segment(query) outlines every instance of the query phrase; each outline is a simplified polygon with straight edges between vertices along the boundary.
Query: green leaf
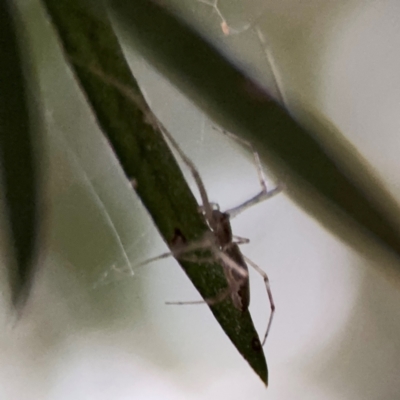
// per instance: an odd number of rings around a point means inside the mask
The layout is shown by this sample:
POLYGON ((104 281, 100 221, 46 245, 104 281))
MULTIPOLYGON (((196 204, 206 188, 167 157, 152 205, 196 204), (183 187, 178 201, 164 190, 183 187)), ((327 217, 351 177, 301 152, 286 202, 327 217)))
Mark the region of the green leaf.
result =
POLYGON ((22 63, 27 61, 26 50, 21 47, 21 33, 17 15, 11 1, 1 1, 0 6, 0 24, 1 28, 0 43, 0 160, 2 175, 2 194, 5 201, 6 221, 8 221, 10 248, 7 255, 7 265, 10 277, 12 302, 16 306, 22 307, 28 296, 35 267, 35 257, 38 245, 38 235, 39 221, 37 165, 36 127, 32 111, 32 104, 25 74, 28 67, 22 63))
MULTIPOLYGON (((61 45, 91 106, 101 128, 107 137, 128 179, 133 181, 137 192, 166 243, 171 245, 178 229, 189 243, 203 237, 208 228, 198 210, 198 206, 158 127, 154 122, 154 116, 145 101, 123 55, 118 41, 108 20, 98 2, 93 9, 80 0, 43 0, 48 12, 58 33, 61 45)), ((210 308, 221 326, 239 351, 264 382, 268 381, 267 366, 260 342, 249 313, 241 313, 227 300, 210 308)), ((203 298, 212 298, 227 285, 221 266, 179 262, 203 298)))
POLYGON ((283 107, 275 102, 267 92, 190 27, 169 12, 157 2, 149 0, 137 0, 130 2, 123 0, 110 0, 110 6, 128 34, 132 45, 162 73, 215 121, 226 129, 249 140, 256 146, 261 156, 288 187, 287 193, 307 211, 342 239, 364 253, 370 251, 370 241, 365 241, 365 235, 353 234, 363 231, 400 256, 400 239, 395 216, 400 215, 398 206, 371 171, 366 162, 332 124, 311 110, 302 113, 307 122, 302 125, 283 107))

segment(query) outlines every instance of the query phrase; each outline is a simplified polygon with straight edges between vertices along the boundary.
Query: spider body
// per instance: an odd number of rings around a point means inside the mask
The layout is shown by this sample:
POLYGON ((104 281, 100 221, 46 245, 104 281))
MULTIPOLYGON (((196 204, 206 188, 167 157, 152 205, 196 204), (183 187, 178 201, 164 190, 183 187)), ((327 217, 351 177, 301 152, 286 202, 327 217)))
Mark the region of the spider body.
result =
POLYGON ((221 264, 228 284, 231 288, 230 295, 233 305, 238 309, 243 312, 248 310, 250 299, 250 291, 248 273, 248 267, 245 261, 237 243, 233 241, 233 237, 230 222, 230 217, 228 213, 225 213, 218 210, 212 210, 212 221, 209 222, 215 236, 216 243, 220 250, 231 260, 236 264, 236 268, 232 268, 232 266, 222 259, 221 264))
POLYGON ((248 274, 248 267, 238 246, 238 245, 232 241, 224 251, 227 256, 236 263, 236 265, 248 276, 244 277, 236 271, 238 270, 233 269, 222 261, 223 270, 228 283, 232 289, 230 296, 234 306, 242 312, 247 311, 250 303, 250 290, 248 274))

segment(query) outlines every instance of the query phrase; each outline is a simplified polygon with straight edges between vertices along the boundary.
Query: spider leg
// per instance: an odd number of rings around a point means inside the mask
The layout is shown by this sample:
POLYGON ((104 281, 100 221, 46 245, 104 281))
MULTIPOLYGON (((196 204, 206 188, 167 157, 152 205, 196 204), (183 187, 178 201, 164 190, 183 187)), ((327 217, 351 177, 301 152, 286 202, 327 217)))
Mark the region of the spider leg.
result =
POLYGON ((233 134, 225 130, 214 127, 214 129, 219 131, 228 137, 234 140, 240 144, 249 148, 252 152, 261 190, 257 195, 246 201, 238 206, 233 208, 226 211, 225 212, 232 218, 236 217, 239 214, 252 206, 266 200, 279 193, 284 187, 284 185, 280 183, 272 190, 268 191, 266 184, 262 166, 259 155, 252 143, 233 134))
MULTIPOLYGON (((249 301, 248 276, 247 266, 244 261, 237 245, 233 243, 233 247, 228 248, 224 251, 217 249, 211 249, 215 258, 205 258, 206 261, 214 261, 219 260, 222 264, 227 281, 228 287, 222 290, 214 297, 207 299, 195 301, 185 301, 167 302, 166 304, 182 305, 203 304, 214 305, 224 300, 230 296, 235 307, 242 311, 247 310, 249 301)), ((190 261, 201 262, 203 258, 198 259, 195 255, 190 261)), ((187 259, 186 256, 180 259, 187 259)))
POLYGON ((243 146, 245 146, 250 149, 253 155, 255 165, 256 165, 257 172, 261 189, 262 191, 267 192, 267 188, 266 186, 265 179, 262 166, 259 155, 252 143, 227 131, 223 129, 219 129, 215 127, 214 128, 215 130, 219 130, 225 135, 231 139, 234 140, 243 146))
POLYGON ((246 262, 258 272, 263 278, 268 296, 270 304, 271 311, 267 327, 262 343, 263 346, 265 343, 271 327, 273 318, 275 311, 275 304, 273 298, 269 280, 267 273, 263 270, 256 264, 247 257, 243 256, 246 262))
POLYGON ((237 245, 246 244, 250 243, 250 239, 242 237, 235 235, 232 236, 235 241, 235 242, 237 245))
POLYGON ((195 301, 173 301, 165 302, 165 304, 170 305, 191 305, 206 304, 210 306, 217 304, 223 301, 228 298, 231 294, 232 292, 232 288, 228 287, 228 288, 222 290, 214 297, 207 299, 195 301))
MULTIPOLYGON (((147 259, 136 265, 136 267, 140 267, 152 263, 172 256, 178 260, 193 262, 217 262, 219 260, 227 265, 241 276, 247 279, 247 273, 245 276, 241 269, 231 258, 218 248, 213 233, 209 232, 204 235, 202 239, 189 243, 183 243, 180 241, 171 246, 171 251, 169 252, 163 253, 157 256, 147 259), (198 250, 209 250, 213 253, 211 257, 200 257, 188 254, 198 250)), ((248 242, 248 239, 243 238, 239 238, 241 244, 248 242)), ((115 266, 113 269, 119 271, 115 266)))
POLYGON ((270 198, 280 193, 285 187, 284 183, 279 183, 275 188, 271 190, 266 192, 262 190, 260 193, 248 200, 238 206, 233 208, 225 211, 231 218, 237 217, 236 216, 249 208, 270 198))
POLYGON ((174 253, 170 252, 165 252, 167 253, 163 253, 158 256, 153 257, 146 260, 136 265, 136 267, 139 267, 144 266, 151 263, 170 257, 174 255, 174 253))
MULTIPOLYGON (((173 257, 179 260, 194 261, 194 257, 190 259, 187 258, 191 256, 185 256, 185 254, 198 250, 204 249, 208 249, 212 244, 208 238, 193 242, 189 244, 180 245, 176 248, 169 252, 163 253, 157 256, 147 259, 140 263, 135 266, 140 267, 172 256, 173 257)), ((213 258, 214 262, 216 260, 213 258)))
POLYGON ((171 144, 173 148, 177 151, 182 160, 189 169, 195 181, 201 196, 202 202, 202 209, 209 224, 213 229, 213 209, 211 204, 208 198, 208 195, 203 181, 200 176, 199 172, 193 163, 186 155, 180 147, 176 141, 170 133, 160 125, 160 129, 164 135, 168 140, 171 144))

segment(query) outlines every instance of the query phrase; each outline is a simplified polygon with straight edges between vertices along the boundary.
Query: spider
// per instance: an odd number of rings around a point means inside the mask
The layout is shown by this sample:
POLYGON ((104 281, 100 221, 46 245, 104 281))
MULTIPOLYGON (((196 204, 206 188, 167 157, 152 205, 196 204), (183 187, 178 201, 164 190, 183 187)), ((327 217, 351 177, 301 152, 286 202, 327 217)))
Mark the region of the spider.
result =
POLYGON ((250 303, 250 294, 248 264, 256 270, 263 278, 268 296, 271 310, 265 334, 262 343, 264 345, 270 330, 275 310, 275 305, 270 287, 268 275, 256 264, 240 252, 239 244, 249 243, 249 239, 239 237, 232 234, 230 219, 252 206, 270 198, 281 191, 283 185, 279 184, 272 190, 268 191, 266 185, 259 156, 250 142, 244 140, 226 131, 222 131, 222 133, 251 149, 257 169, 261 190, 258 194, 238 206, 223 212, 219 209, 218 204, 210 202, 203 182, 198 171, 193 162, 189 159, 169 132, 160 126, 161 131, 177 152, 184 163, 189 169, 197 185, 202 201, 200 209, 204 216, 211 232, 205 235, 203 239, 193 243, 185 244, 180 232, 176 232, 175 243, 172 247, 172 251, 147 260, 137 265, 140 266, 171 256, 181 260, 198 262, 207 260, 195 256, 191 257, 189 253, 201 249, 209 249, 213 255, 211 261, 218 261, 223 268, 228 287, 212 298, 200 301, 178 302, 169 302, 165 304, 196 304, 205 303, 209 305, 214 305, 230 297, 235 308, 243 312, 247 311, 250 303))
MULTIPOLYGON (((223 134, 250 148, 252 152, 256 166, 261 189, 258 194, 238 206, 221 213, 218 205, 209 201, 208 195, 205 186, 195 165, 186 155, 172 136, 150 112, 148 121, 161 131, 189 169, 197 185, 202 201, 201 210, 210 229, 203 239, 197 242, 185 244, 182 236, 178 231, 172 247, 172 251, 147 260, 137 265, 138 267, 171 256, 177 259, 198 262, 198 257, 191 258, 188 253, 201 249, 209 249, 213 256, 212 261, 218 261, 223 268, 228 287, 213 298, 206 299, 202 301, 182 302, 170 302, 166 304, 196 304, 205 303, 209 305, 217 304, 230 296, 234 307, 243 312, 248 310, 250 299, 248 264, 256 270, 263 278, 268 296, 271 310, 265 334, 262 342, 264 346, 270 329, 275 311, 275 305, 270 287, 268 275, 256 264, 241 253, 239 245, 250 242, 245 238, 238 237, 232 234, 230 220, 248 208, 272 197, 280 192, 284 186, 280 183, 272 190, 268 191, 266 185, 259 156, 251 143, 222 129, 223 134)), ((144 105, 143 100, 126 87, 96 68, 82 64, 88 69, 107 83, 113 86, 146 112, 149 112, 147 105, 144 105)), ((81 65, 81 61, 73 59, 74 63, 81 65)), ((114 265, 112 269, 117 269, 114 265)))

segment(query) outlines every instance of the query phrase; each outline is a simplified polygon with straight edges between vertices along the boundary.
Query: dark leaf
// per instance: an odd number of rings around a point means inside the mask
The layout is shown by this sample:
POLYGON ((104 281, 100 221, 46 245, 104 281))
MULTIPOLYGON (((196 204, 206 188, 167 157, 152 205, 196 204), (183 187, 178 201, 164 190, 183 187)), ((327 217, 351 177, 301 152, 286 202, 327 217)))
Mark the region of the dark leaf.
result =
MULTIPOLYGON (((188 242, 201 238, 207 230, 204 220, 198 212, 198 206, 159 129, 154 122, 154 117, 147 105, 129 68, 122 53, 119 43, 106 16, 98 3, 92 8, 80 0, 43 0, 57 32, 66 57, 70 62, 79 83, 89 102, 101 128, 108 139, 128 179, 134 180, 136 190, 162 236, 168 245, 172 243, 178 230, 188 242)), ((266 384, 268 380, 266 363, 260 342, 249 313, 242 313, 235 309, 229 300, 211 307, 212 311, 221 326, 239 351, 266 384)), ((203 265, 181 262, 183 268, 204 299, 215 296, 226 284, 222 269, 219 265, 203 265)))

